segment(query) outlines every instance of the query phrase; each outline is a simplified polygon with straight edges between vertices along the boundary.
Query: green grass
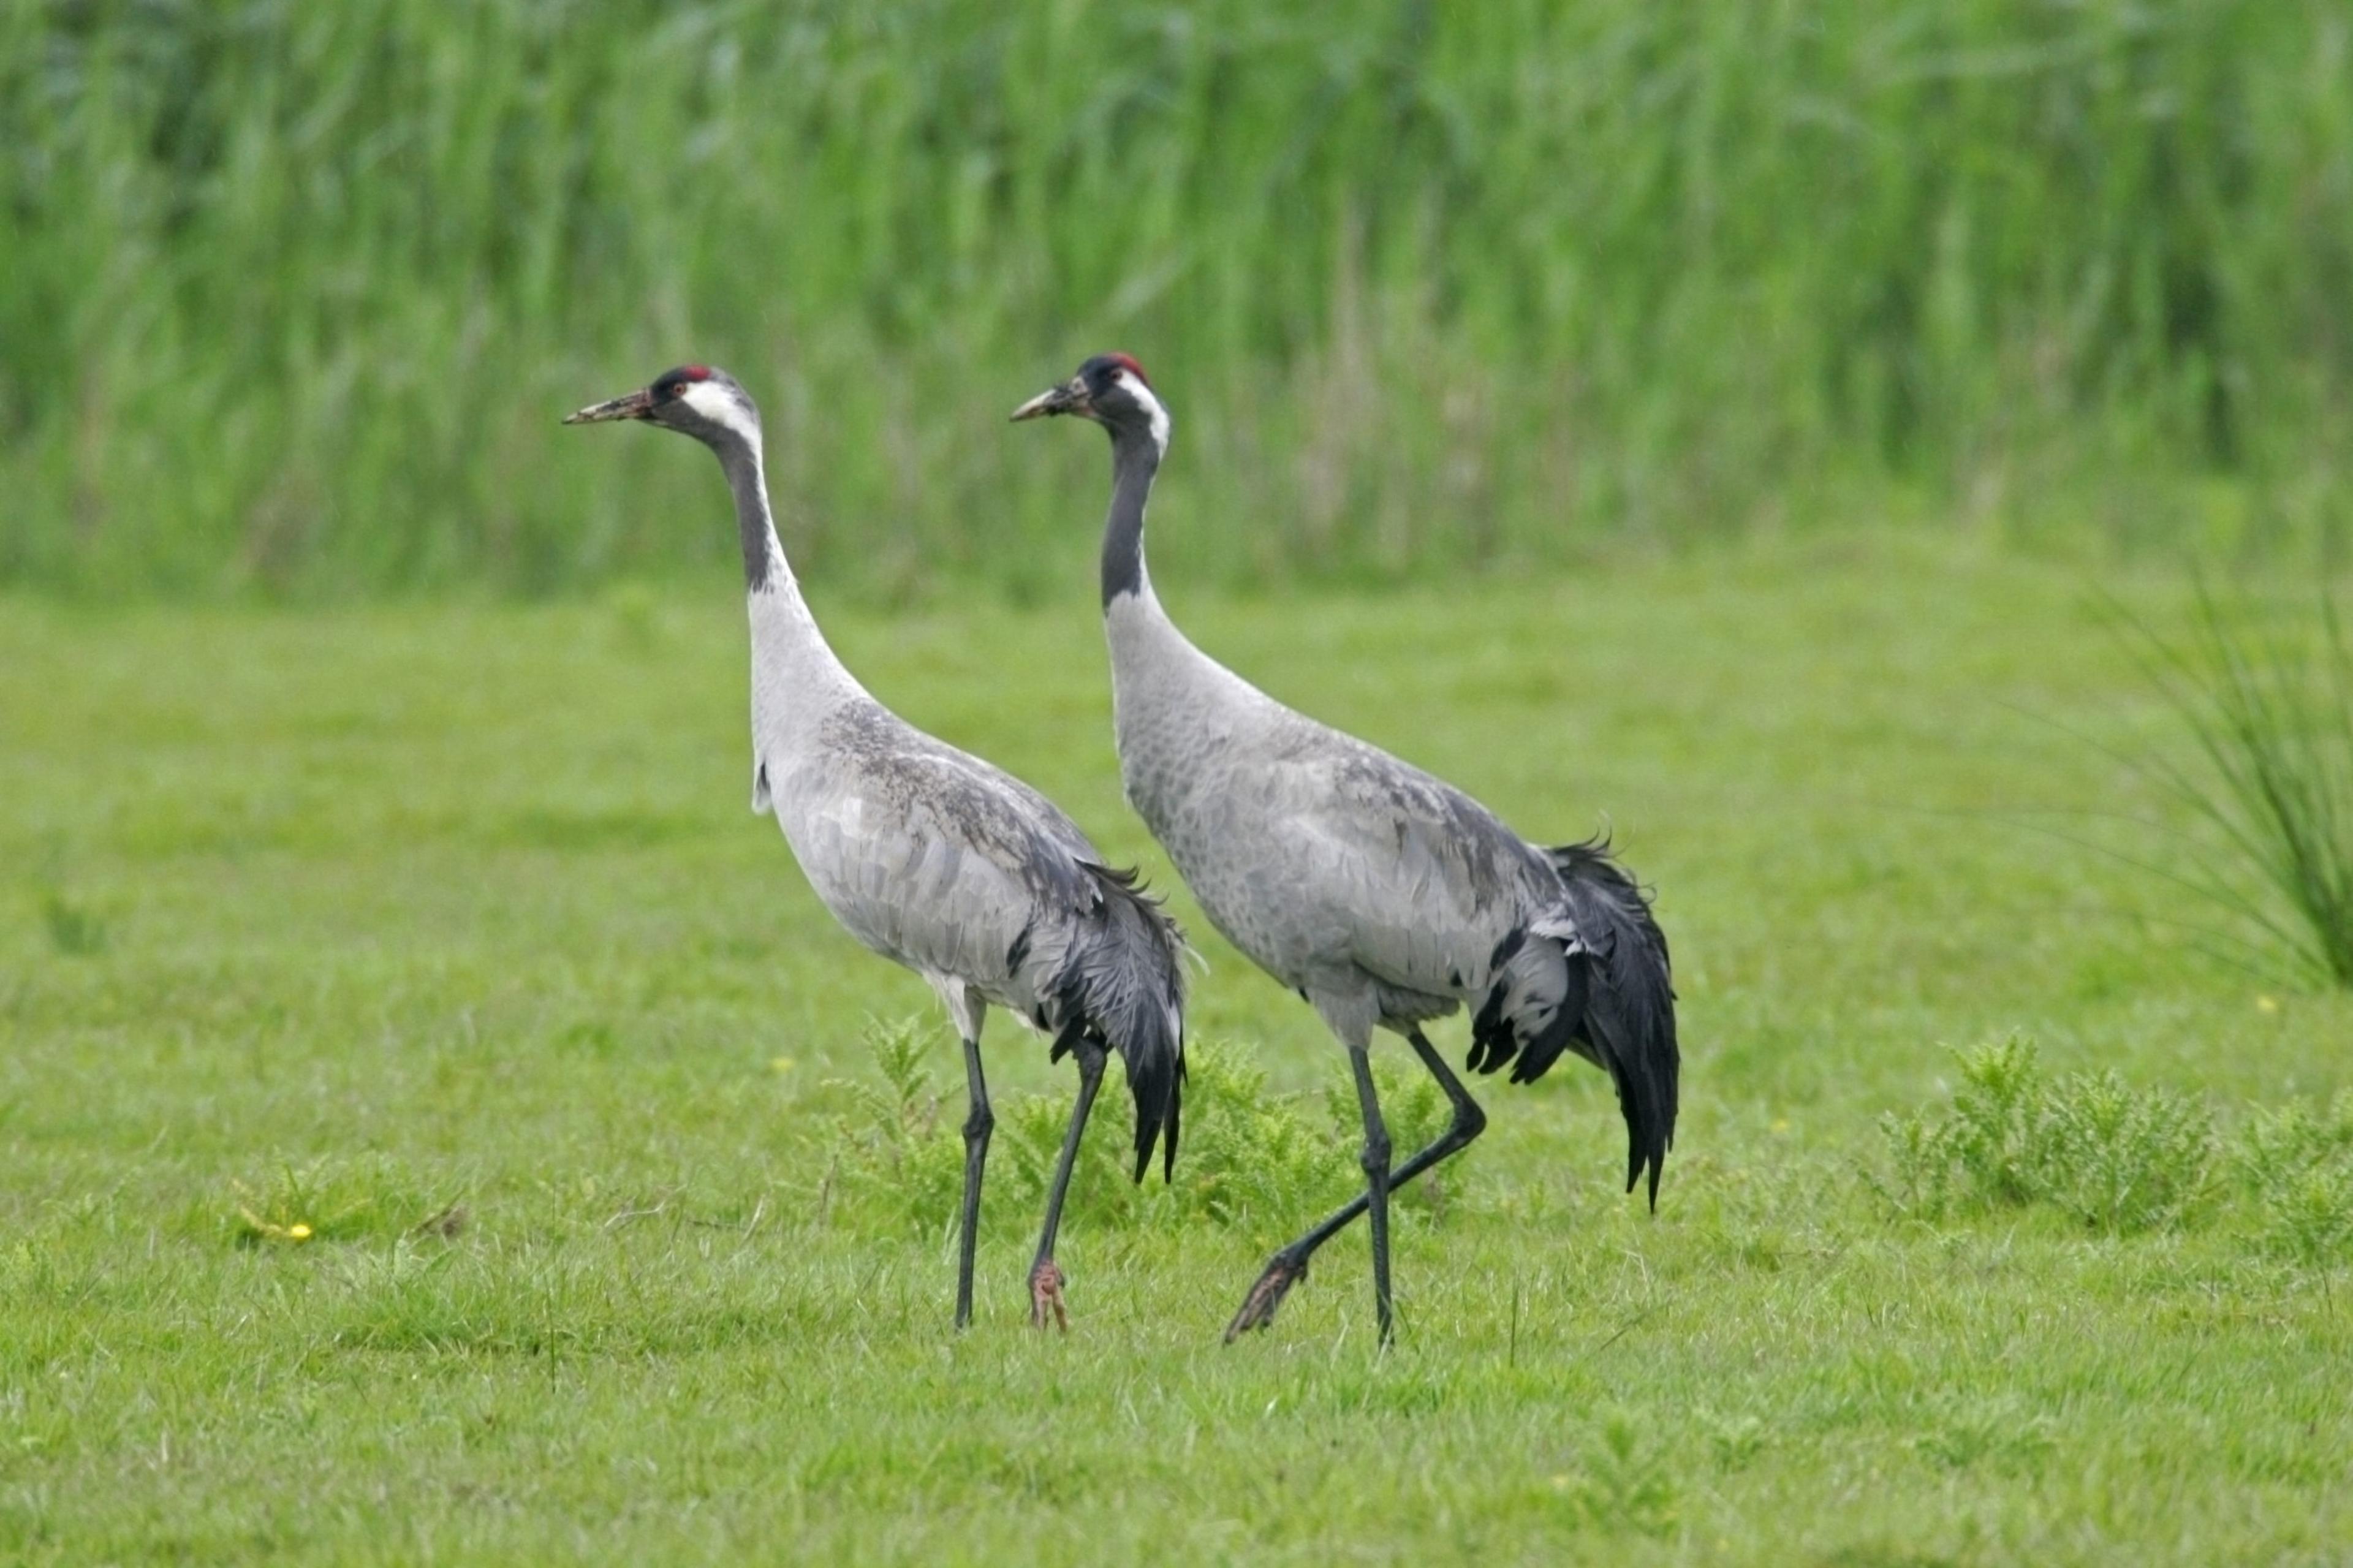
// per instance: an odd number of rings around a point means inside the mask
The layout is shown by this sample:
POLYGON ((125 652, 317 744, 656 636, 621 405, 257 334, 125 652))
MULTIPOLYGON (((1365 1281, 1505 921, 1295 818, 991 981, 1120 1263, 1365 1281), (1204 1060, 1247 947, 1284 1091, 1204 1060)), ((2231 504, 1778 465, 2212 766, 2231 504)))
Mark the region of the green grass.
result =
POLYGON ((2217 540, 2233 548, 2346 540, 2353 392, 2353 35, 2339 0, 1194 0, 1182 4, 650 0, 586 8, 570 0, 8 0, 0 5, 0 584, 342 596, 479 580, 528 592, 725 561, 725 537, 680 526, 704 480, 556 430, 556 416, 692 357, 734 368, 771 409, 776 483, 797 556, 881 600, 978 577, 1018 598, 1065 580, 1069 496, 1100 482, 1101 454, 1012 438, 1003 413, 1093 350, 1138 353, 1174 399, 1185 458, 1169 491, 1198 521, 1163 556, 1196 576, 1392 578, 1461 562, 1575 563, 1609 542, 1658 544, 1881 510, 2073 541, 2217 540))
MULTIPOLYGON (((1725 551, 1688 563, 1277 607, 1165 586, 1207 646, 1282 693, 1445 772, 1541 835, 1583 834, 1605 815, 1661 898, 1683 998, 1686 1110, 1655 1219, 1615 1190, 1623 1135, 1599 1075, 1566 1068, 1531 1090, 1483 1085, 1493 1129, 1399 1225, 1400 1345, 1376 1354, 1361 1239, 1337 1242, 1268 1334, 1228 1350, 1216 1336, 1266 1252, 1348 1180, 1337 1055, 1310 1015, 1185 915, 1210 960, 1192 1015, 1208 1064, 1177 1194, 1133 1194, 1091 1164, 1064 1239, 1076 1322, 1066 1339, 1029 1331, 1022 1282, 1038 1210, 1023 1152, 1070 1090, 1036 1040, 997 1020, 988 1060, 1011 1111, 985 1222, 978 1323, 951 1332, 952 1247, 929 1157, 961 1101, 910 1092, 902 1194, 872 1113, 892 1105, 865 1019, 924 1018, 938 1082, 959 1078, 923 988, 834 931, 746 800, 741 611, 721 579, 555 606, 87 612, 0 602, 0 1559, 26 1561, 1562 1561, 1891 1563, 2333 1562, 2353 1550, 2353 1321, 2346 1308, 2348 998, 2287 990, 2201 957, 2169 884, 2031 826, 2079 810, 2147 856, 2179 808, 2101 750, 2189 744, 2080 582, 1967 549, 1842 545, 1725 551), (2017 1126, 2043 1184, 2064 1149, 2169 1148, 2213 1163, 2197 1204, 2105 1224, 2073 1185, 2005 1187, 1998 1144, 2017 1126), (2039 1041, 2039 1087, 1999 1101, 1948 1053, 2021 1031, 2039 1041), (1949 1201, 1905 1213, 1890 1114, 1945 1141, 1949 1201), (1210 1204, 1183 1186, 1238 1149, 1291 1140, 1264 1187, 1210 1204)), ((1049 788, 1117 853, 1169 876, 1116 797, 1101 647, 1076 584, 1045 615, 982 606, 884 620, 817 583, 841 650, 886 700, 1049 788)), ((2188 625, 2187 592, 2131 578, 2107 584, 2153 627, 2188 625)), ((1115 1153, 1128 1110, 1114 1095, 1091 1150, 1115 1153)))

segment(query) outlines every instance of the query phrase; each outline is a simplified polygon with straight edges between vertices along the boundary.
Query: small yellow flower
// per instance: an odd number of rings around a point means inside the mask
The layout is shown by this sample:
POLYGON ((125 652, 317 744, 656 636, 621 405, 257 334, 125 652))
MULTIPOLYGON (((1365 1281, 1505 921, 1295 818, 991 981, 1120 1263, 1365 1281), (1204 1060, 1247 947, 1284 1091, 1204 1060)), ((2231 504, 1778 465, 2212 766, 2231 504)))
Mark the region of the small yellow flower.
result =
POLYGON ((2259 994, 2255 999, 2255 1005, 2258 1011, 2266 1014, 2277 1014, 2280 1010, 2280 1003, 2274 997, 2267 994, 2259 994))
POLYGON ((796 1065, 796 1059, 789 1056, 776 1056, 771 1059, 770 1066, 773 1070, 780 1074, 790 1071, 796 1065))
POLYGON ((1790 1129, 1791 1123, 1787 1118, 1777 1118, 1770 1125, 1770 1131, 1777 1134, 1787 1133, 1790 1129))
POLYGON ((259 1238, 275 1241, 303 1242, 313 1236, 312 1226, 305 1222, 297 1222, 289 1226, 281 1226, 266 1219, 248 1207, 240 1206, 238 1213, 247 1226, 248 1234, 259 1238))

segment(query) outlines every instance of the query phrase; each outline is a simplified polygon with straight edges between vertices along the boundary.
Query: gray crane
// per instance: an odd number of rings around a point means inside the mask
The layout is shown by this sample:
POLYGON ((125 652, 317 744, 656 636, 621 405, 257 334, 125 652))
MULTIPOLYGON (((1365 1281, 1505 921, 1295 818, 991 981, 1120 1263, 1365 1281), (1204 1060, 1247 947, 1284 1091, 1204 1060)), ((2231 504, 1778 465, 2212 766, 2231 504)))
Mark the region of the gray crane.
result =
POLYGON ((1015 410, 1014 420, 1073 414, 1103 425, 1112 439, 1113 492, 1101 550, 1101 595, 1112 665, 1117 746, 1126 794, 1216 927, 1259 966, 1307 1001, 1347 1050, 1363 1120, 1366 1193, 1272 1257, 1227 1329, 1227 1340, 1268 1324, 1319 1247, 1360 1215, 1369 1213, 1377 1317, 1383 1343, 1392 1335, 1388 1204, 1390 1191, 1468 1145, 1485 1127, 1484 1114, 1427 1039, 1421 1026, 1464 1005, 1473 1009, 1469 1068, 1530 1083, 1571 1049, 1610 1074, 1629 1135, 1628 1192, 1647 1169, 1651 1206, 1676 1120, 1679 1064, 1668 950, 1644 894, 1599 840, 1548 848, 1528 843, 1475 801, 1433 776, 1283 706, 1198 649, 1162 609, 1145 570, 1143 533, 1149 491, 1169 443, 1170 417, 1134 358, 1107 353, 1015 410), (1395 1169, 1367 1056, 1376 1026, 1401 1034, 1446 1094, 1452 1115, 1445 1132, 1395 1169))
POLYGON ((1080 1142, 1111 1050, 1121 1055, 1136 1108, 1134 1178, 1141 1182, 1158 1139, 1171 1173, 1178 1140, 1183 1058, 1181 933, 1130 872, 1112 868, 1071 819, 1029 784, 911 726, 871 696, 833 654, 815 622, 777 540, 764 479, 762 422, 751 396, 725 372, 691 363, 665 373, 646 388, 576 411, 565 424, 638 419, 693 437, 716 453, 735 500, 747 594, 752 659, 753 810, 773 814, 819 900, 859 942, 923 976, 958 1027, 968 1083, 955 1325, 970 1322, 979 1192, 993 1122, 978 1048, 984 1018, 993 1002, 1051 1037, 1051 1060, 1074 1057, 1081 1084, 1052 1182, 1030 1283, 1032 1323, 1067 1326, 1063 1275, 1054 1258, 1057 1230, 1080 1142))

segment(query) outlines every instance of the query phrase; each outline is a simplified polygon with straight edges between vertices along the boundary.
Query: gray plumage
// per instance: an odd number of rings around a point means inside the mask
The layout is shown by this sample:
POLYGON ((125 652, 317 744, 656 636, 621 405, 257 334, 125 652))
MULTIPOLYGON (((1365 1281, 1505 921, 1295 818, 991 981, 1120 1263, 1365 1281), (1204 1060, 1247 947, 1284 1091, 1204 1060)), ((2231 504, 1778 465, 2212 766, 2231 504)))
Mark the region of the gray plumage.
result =
POLYGON ((965 1043, 972 1092, 959 1321, 968 1315, 971 1237, 990 1118, 976 1047, 988 1005, 997 1004, 1052 1037, 1052 1057, 1079 1056, 1082 1092, 1050 1201, 1033 1289, 1035 1311, 1060 1313, 1058 1269, 1045 1285, 1064 1187, 1105 1049, 1121 1056, 1135 1102, 1134 1171, 1140 1180, 1156 1143, 1170 1171, 1176 1152, 1183 1066, 1181 936, 1130 873, 1112 869, 1070 817, 1025 783, 911 726, 871 696, 833 654, 812 617, 776 536, 762 470, 762 430, 756 405, 732 377, 704 366, 680 366, 641 391, 580 411, 569 422, 639 418, 696 437, 717 453, 737 506, 751 634, 754 809, 773 814, 820 901, 866 947, 923 975, 953 1016, 965 1043))
POLYGON ((1665 942, 1638 889, 1598 843, 1547 849, 1528 843, 1463 792, 1372 746, 1287 708, 1201 653, 1169 620, 1146 583, 1106 606, 1117 740, 1126 793, 1215 926, 1253 962, 1309 1001, 1345 1043, 1361 1044, 1377 1026, 1402 1031, 1469 1005, 1475 1010, 1472 1068, 1491 1072, 1518 1058, 1514 1082, 1533 1081, 1568 1048, 1611 1074, 1629 1131, 1629 1188, 1647 1169, 1652 1197, 1675 1121, 1678 1064, 1665 942))
POLYGON ((1073 822, 1029 784, 907 724, 841 673, 839 689, 762 703, 761 656, 754 646, 755 809, 773 812, 821 902, 866 947, 923 975, 973 1038, 985 1004, 996 1003, 1056 1039, 1055 1059, 1087 1036, 1120 1052, 1136 1104, 1135 1173, 1140 1176, 1165 1130, 1164 1161, 1173 1169, 1182 1058, 1181 945, 1174 924, 1127 873, 1112 869, 1073 822))

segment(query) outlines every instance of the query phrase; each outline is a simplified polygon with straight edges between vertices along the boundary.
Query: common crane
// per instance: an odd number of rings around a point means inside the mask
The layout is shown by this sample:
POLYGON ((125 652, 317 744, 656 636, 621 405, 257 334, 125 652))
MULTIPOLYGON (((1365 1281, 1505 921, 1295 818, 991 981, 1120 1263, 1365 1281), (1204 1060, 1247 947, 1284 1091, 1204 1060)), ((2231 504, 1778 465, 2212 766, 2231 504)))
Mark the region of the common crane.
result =
POLYGON ((1421 1026, 1464 1005, 1473 1009, 1469 1068, 1533 1082, 1567 1048, 1610 1074, 1629 1134, 1628 1191, 1647 1170, 1651 1205, 1676 1118, 1679 1063, 1667 944, 1642 893, 1600 840, 1548 848, 1528 843, 1465 794, 1377 749, 1288 709, 1201 652, 1163 611, 1146 571, 1143 539, 1146 500, 1170 437, 1170 416, 1134 358, 1107 353, 1015 410, 1014 420, 1073 414, 1103 425, 1112 439, 1113 492, 1101 550, 1101 594, 1113 672, 1116 738, 1125 792, 1217 928, 1256 963, 1310 1004, 1347 1050, 1362 1115, 1366 1192, 1271 1258, 1226 1331, 1228 1341, 1269 1322, 1323 1242, 1368 1211, 1377 1323, 1383 1343, 1392 1335, 1388 1202, 1390 1191, 1468 1145, 1486 1125, 1482 1111, 1430 1043, 1421 1026), (1452 1106, 1448 1130, 1394 1170, 1367 1054, 1376 1026, 1402 1034, 1452 1106))
POLYGON ((692 363, 666 372, 647 387, 575 412, 565 424, 638 419, 693 437, 714 451, 734 497, 747 591, 752 657, 753 810, 773 814, 819 900, 859 942, 923 976, 958 1027, 968 1081, 955 1325, 970 1322, 979 1192, 993 1122, 978 1047, 987 1005, 995 1002, 1051 1037, 1051 1060, 1075 1057, 1081 1084, 1051 1185, 1030 1284, 1032 1323, 1067 1326, 1063 1275, 1054 1259, 1057 1231, 1078 1148, 1111 1049, 1121 1054, 1136 1108, 1134 1178, 1140 1182, 1160 1139, 1166 1175, 1174 1170, 1183 1072, 1181 935, 1132 873, 1113 869, 1069 817, 1027 784, 909 725, 870 695, 833 654, 812 617, 776 533, 764 477, 761 416, 751 396, 725 372, 692 363))

